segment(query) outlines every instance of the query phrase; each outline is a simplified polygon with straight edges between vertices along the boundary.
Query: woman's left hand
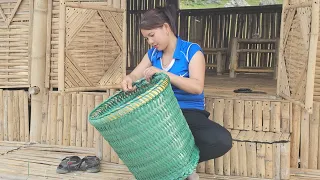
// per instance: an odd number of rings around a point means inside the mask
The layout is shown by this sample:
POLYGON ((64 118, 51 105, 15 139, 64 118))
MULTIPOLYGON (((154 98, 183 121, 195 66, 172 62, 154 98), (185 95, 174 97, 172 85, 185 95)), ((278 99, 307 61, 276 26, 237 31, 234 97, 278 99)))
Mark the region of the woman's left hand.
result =
POLYGON ((155 67, 152 66, 148 68, 144 71, 144 76, 147 81, 150 82, 151 79, 153 75, 159 72, 161 72, 161 70, 155 67))

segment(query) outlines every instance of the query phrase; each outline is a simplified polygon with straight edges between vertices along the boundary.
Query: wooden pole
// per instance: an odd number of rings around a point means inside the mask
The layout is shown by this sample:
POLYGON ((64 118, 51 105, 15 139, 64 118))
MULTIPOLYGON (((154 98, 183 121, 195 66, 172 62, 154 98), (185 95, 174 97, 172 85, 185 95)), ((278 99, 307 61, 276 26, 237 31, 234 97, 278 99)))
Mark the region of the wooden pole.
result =
POLYGON ((65 82, 64 76, 65 78, 64 71, 65 51, 65 43, 66 29, 65 31, 66 25, 65 27, 66 19, 66 5, 65 0, 60 0, 60 9, 59 22, 59 38, 58 57, 58 87, 59 91, 64 91, 64 80, 65 82))
POLYGON ((237 38, 233 38, 231 41, 231 48, 230 63, 230 76, 231 78, 235 78, 236 77, 236 73, 235 70, 236 70, 238 65, 237 64, 238 58, 237 47, 238 43, 237 38))
POLYGON ((309 53, 308 62, 307 81, 306 86, 305 101, 305 105, 308 112, 310 113, 312 112, 313 100, 314 87, 315 71, 316 60, 317 50, 318 37, 319 25, 319 0, 314 0, 312 4, 312 15, 311 26, 310 43, 309 48, 310 46, 309 53))
POLYGON ((40 88, 40 92, 37 94, 31 95, 31 124, 30 137, 30 141, 35 142, 40 142, 41 129, 41 125, 42 111, 41 113, 43 96, 45 82, 46 48, 46 38, 47 16, 48 0, 34 0, 34 14, 33 18, 32 53, 31 58, 32 56, 31 71, 31 87, 35 86, 40 88))

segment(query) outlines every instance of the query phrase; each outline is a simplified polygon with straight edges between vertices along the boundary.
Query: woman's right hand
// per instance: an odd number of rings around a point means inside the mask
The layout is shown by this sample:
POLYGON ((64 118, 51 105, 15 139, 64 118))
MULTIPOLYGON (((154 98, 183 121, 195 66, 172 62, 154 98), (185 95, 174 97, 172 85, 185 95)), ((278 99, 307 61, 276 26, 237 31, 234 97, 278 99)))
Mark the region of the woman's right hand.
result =
POLYGON ((131 77, 128 75, 126 76, 125 76, 121 84, 122 90, 126 92, 128 91, 132 91, 136 89, 136 88, 132 86, 133 81, 131 77))

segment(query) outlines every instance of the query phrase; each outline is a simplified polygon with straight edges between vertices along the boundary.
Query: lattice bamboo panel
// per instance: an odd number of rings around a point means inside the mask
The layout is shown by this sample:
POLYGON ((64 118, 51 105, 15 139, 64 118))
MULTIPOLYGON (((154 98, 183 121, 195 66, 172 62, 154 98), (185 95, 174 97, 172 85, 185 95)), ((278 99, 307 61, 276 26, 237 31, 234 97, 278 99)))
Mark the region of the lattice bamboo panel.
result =
POLYGON ((0 88, 13 87, 25 87, 29 86, 29 62, 31 42, 31 23, 30 19, 33 9, 32 0, 2 0, 0 3, 0 88))
MULTIPOLYGON (((58 49, 59 27, 59 0, 52 0, 52 6, 51 13, 49 19, 52 19, 50 24, 51 28, 51 38, 50 36, 51 41, 48 41, 50 47, 47 62, 49 70, 47 75, 48 79, 46 79, 47 83, 46 84, 48 88, 49 86, 54 87, 58 87, 58 49)), ((125 9, 125 0, 116 0, 118 1, 106 0, 81 0, 76 2, 92 2, 96 5, 101 6, 106 5, 112 7, 125 9)), ((99 15, 96 15, 93 19, 93 23, 98 22, 100 30, 107 30, 101 27, 101 19, 99 23, 99 15)), ((83 30, 86 32, 93 24, 92 23, 85 26, 83 30)), ((113 14, 117 22, 121 22, 117 14, 113 14)), ((88 55, 87 59, 88 58, 95 58, 99 56, 95 55, 88 55)), ((97 82, 97 78, 95 76, 92 82, 97 82)), ((101 46, 101 39, 97 41, 100 41, 97 45, 101 46)), ((105 57, 104 61, 108 61, 106 60, 111 58, 109 57, 105 57)), ((107 40, 108 35, 105 35, 104 39, 107 40)), ((94 46, 91 39, 90 46, 94 46)), ((107 53, 108 50, 104 50, 103 53, 107 53)), ((95 37, 96 41, 99 37, 95 37)), ((89 72, 88 68, 85 72, 89 72)), ((103 56, 98 58, 103 59, 103 56)), ((83 59, 78 61, 83 62, 83 59)), ((69 3, 73 1, 68 0, 69 3)), ((82 39, 81 42, 86 41, 82 39)), ((81 39, 79 35, 78 39, 81 39)), ((91 77, 95 75, 90 75, 91 77)), ((83 34, 83 32, 79 32, 83 34)), ((103 67, 106 68, 107 66, 103 67)), ((122 28, 122 26, 119 27, 122 28)), ((75 44, 72 45, 75 46, 75 44)), ((101 77, 101 72, 100 75, 101 77)))
POLYGON ((67 8, 66 25, 66 49, 65 86, 66 88, 99 86, 121 83, 123 69, 122 64, 123 64, 122 53, 122 14, 113 12, 101 11, 87 9, 71 8, 67 8))
POLYGON ((308 83, 307 78, 308 74, 312 73, 312 69, 308 69, 308 64, 311 63, 309 55, 311 49, 310 47, 312 24, 312 12, 311 8, 312 4, 310 2, 310 7, 304 7, 285 9, 283 13, 283 20, 281 45, 280 60, 280 66, 279 79, 278 86, 279 94, 285 97, 294 101, 310 110, 310 100, 306 100, 307 85, 308 83))

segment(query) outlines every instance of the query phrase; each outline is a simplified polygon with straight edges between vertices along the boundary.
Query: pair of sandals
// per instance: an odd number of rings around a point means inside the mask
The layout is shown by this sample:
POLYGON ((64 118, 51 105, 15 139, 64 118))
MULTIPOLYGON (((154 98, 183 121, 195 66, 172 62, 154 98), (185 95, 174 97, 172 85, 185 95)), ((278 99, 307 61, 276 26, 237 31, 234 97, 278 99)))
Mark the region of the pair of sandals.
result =
POLYGON ((100 171, 100 160, 98 157, 94 156, 87 156, 82 159, 80 157, 76 156, 68 156, 63 159, 57 168, 56 172, 60 174, 64 174, 73 171, 83 171, 91 173, 95 173, 100 171))

